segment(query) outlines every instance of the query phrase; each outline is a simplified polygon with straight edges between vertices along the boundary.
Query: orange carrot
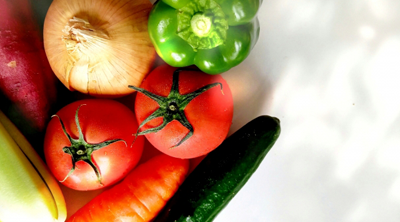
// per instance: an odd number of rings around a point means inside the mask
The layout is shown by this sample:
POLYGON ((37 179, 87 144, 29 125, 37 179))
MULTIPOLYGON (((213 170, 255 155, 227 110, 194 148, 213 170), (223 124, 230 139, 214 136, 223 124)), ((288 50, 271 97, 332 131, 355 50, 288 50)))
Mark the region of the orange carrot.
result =
POLYGON ((69 218, 66 222, 95 222, 99 221, 103 222, 112 221, 149 221, 153 219, 165 205, 170 198, 172 197, 184 180, 189 171, 189 161, 185 159, 179 159, 161 154, 138 166, 120 183, 98 195, 69 218))

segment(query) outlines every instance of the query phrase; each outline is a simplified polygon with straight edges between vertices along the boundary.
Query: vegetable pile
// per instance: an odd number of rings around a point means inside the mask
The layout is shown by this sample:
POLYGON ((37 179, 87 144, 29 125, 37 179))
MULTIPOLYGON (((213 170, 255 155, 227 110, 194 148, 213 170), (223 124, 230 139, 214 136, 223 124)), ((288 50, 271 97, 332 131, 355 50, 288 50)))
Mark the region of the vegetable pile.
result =
POLYGON ((280 125, 278 118, 263 115, 254 119, 228 138, 234 114, 234 98, 228 83, 221 74, 239 64, 247 58, 257 41, 260 29, 256 15, 262 0, 159 0, 153 5, 147 0, 54 0, 44 11, 43 31, 36 25, 31 0, 0 0, 0 67, 0 91, 8 102, 1 105, 0 118, 0 179, 7 182, 0 187, 0 221, 86 221, 212 221, 246 183, 279 137, 280 125), (66 194, 75 191, 86 193, 97 191, 96 195, 77 209, 72 209, 66 194), (32 137, 32 132, 40 132, 32 137))

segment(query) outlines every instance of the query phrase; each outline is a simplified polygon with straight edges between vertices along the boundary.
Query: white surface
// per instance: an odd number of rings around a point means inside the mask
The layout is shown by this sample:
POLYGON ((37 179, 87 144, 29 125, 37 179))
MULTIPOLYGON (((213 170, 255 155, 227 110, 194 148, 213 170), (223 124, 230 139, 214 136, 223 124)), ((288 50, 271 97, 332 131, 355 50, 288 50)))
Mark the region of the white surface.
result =
POLYGON ((280 138, 246 185, 217 217, 216 222, 267 222, 396 222, 400 221, 400 36, 400 0, 367 0, 363 1, 333 0, 282 0, 278 1, 264 0, 259 15, 261 26, 260 39, 249 57, 239 66, 223 74, 231 86, 235 98, 234 131, 257 116, 265 114, 275 116, 281 120, 282 130, 280 138))

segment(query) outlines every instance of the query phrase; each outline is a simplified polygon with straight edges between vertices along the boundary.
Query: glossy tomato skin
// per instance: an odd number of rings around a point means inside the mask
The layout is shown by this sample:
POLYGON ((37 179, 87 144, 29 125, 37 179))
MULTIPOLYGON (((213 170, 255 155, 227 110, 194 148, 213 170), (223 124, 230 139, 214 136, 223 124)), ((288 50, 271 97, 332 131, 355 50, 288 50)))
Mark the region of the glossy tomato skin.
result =
MULTIPOLYGON (((173 157, 189 159, 205 155, 219 146, 226 137, 232 124, 233 112, 233 100, 231 91, 227 82, 223 79, 221 75, 208 75, 199 71, 181 71, 179 75, 179 90, 180 94, 188 94, 204 86, 217 82, 222 83, 223 90, 218 86, 211 88, 195 98, 188 104, 184 110, 186 117, 194 130, 193 135, 187 140, 177 147, 171 148, 180 142, 189 131, 182 124, 175 120, 166 125, 165 128, 155 133, 144 134, 149 142, 156 148, 162 152, 173 157)), ((177 68, 166 65, 162 65, 153 70, 145 79, 139 87, 150 92, 164 97, 168 96, 171 89, 173 73, 177 68)), ((159 107, 156 102, 142 93, 138 92, 136 96, 135 105, 135 114, 139 123, 141 123, 159 107)), ((148 122, 140 129, 141 131, 158 126, 163 122, 162 116, 148 122)))
POLYGON ((90 144, 100 143, 108 140, 117 139, 125 140, 126 144, 122 141, 116 142, 97 150, 92 153, 93 162, 98 166, 102 177, 102 184, 100 184, 93 168, 87 163, 83 161, 76 162, 75 171, 64 181, 72 167, 71 155, 64 153, 63 148, 71 144, 63 131, 58 117, 53 117, 47 126, 44 143, 44 150, 46 162, 56 179, 66 186, 76 190, 93 190, 109 186, 117 182, 126 176, 137 164, 142 154, 144 143, 144 138, 137 138, 133 144, 135 130, 138 126, 134 113, 124 105, 114 100, 102 99, 86 99, 74 102, 64 107, 56 113, 63 122, 67 132, 71 137, 77 139, 79 135, 75 119, 76 109, 81 105, 78 115, 80 125, 86 142, 90 144))

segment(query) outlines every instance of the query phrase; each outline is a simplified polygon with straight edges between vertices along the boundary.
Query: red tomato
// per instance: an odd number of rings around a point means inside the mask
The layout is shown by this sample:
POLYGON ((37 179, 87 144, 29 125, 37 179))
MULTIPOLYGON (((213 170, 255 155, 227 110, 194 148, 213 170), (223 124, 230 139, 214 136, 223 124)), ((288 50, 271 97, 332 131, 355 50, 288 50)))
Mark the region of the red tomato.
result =
POLYGON ((137 164, 142 154, 144 143, 144 138, 137 138, 133 144, 135 131, 138 126, 135 116, 131 110, 117 101, 105 99, 87 99, 77 101, 70 104, 61 109, 50 121, 46 130, 44 145, 45 159, 52 173, 62 184, 73 189, 80 190, 92 190, 106 187, 115 183, 127 175, 137 164), (66 133, 70 135, 72 142, 68 139, 62 128, 61 120, 65 128, 66 133), (78 127, 76 123, 76 113, 78 118, 81 134, 78 127), (78 145, 86 142, 88 145, 78 145), (74 168, 73 159, 76 160, 74 168))
POLYGON ((162 152, 168 155, 179 158, 195 158, 206 154, 219 146, 226 137, 231 126, 233 114, 233 101, 231 91, 226 81, 219 75, 209 75, 199 71, 193 70, 183 70, 175 73, 175 71, 179 69, 166 65, 158 67, 150 73, 142 83, 138 91, 135 103, 135 113, 138 121, 141 125, 145 121, 145 125, 141 126, 140 131, 149 140, 151 144, 162 152), (216 83, 220 83, 209 88, 193 98, 185 107, 184 101, 197 90, 210 84, 216 83), (164 123, 167 123, 164 128, 156 132, 147 133, 146 130, 160 126, 164 123), (171 93, 173 84, 173 77, 174 73, 176 77, 177 94, 171 93), (144 120, 152 114, 156 117, 149 122, 144 120))

